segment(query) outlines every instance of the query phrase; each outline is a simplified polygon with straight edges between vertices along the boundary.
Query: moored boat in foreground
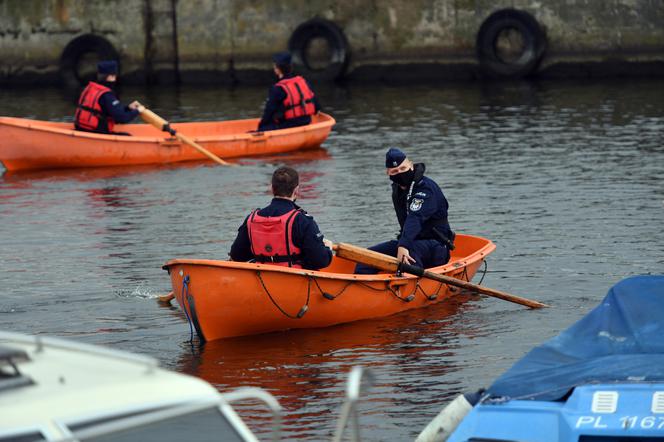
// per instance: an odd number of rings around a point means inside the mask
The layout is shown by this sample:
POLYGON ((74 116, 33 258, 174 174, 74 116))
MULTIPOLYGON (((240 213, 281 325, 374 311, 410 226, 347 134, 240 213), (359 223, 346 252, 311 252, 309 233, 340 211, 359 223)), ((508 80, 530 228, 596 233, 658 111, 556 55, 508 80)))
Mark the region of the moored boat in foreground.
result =
POLYGON ((199 379, 159 368, 157 361, 148 357, 55 338, 0 332, 0 440, 4 441, 153 440, 177 440, 200 441, 219 440, 257 442, 257 438, 232 408, 230 403, 246 399, 263 402, 273 413, 273 435, 278 437, 281 408, 276 399, 267 392, 258 388, 243 388, 222 395, 211 385, 199 379))
MULTIPOLYGON (((235 336, 248 335, 295 328, 322 327, 364 319, 386 316, 406 310, 422 307, 445 300, 458 290, 443 283, 406 274, 401 276, 391 274, 363 275, 353 274, 355 263, 335 256, 330 266, 318 272, 263 264, 199 259, 176 259, 167 262, 164 267, 170 274, 174 296, 203 341, 235 336)), ((470 281, 488 254, 496 248, 490 240, 475 236, 458 234, 455 241, 455 248, 448 263, 428 270, 437 273, 470 281)))
MULTIPOLYGON (((209 441, 258 442, 258 438, 238 415, 231 404, 241 401, 260 402, 270 410, 273 419, 257 419, 272 441, 284 440, 281 428, 281 407, 276 398, 262 388, 244 387, 221 394, 210 384, 200 379, 162 369, 153 358, 57 338, 0 332, 0 441, 51 441, 64 442, 87 441, 133 441, 144 440, 205 442, 209 441)), ((348 377, 346 396, 337 419, 333 441, 340 441, 350 427, 352 440, 360 441, 359 415, 357 405, 374 378, 371 371, 354 366, 348 377)))
MULTIPOLYGON (((0 116, 0 161, 8 171, 46 169, 161 164, 206 159, 199 151, 147 124, 116 125, 116 132, 128 132, 130 136, 100 134, 73 130, 73 123, 52 122, 0 116)), ((205 149, 224 159, 275 154, 319 147, 327 138, 335 121, 331 116, 321 113, 312 117, 312 123, 305 126, 266 132, 252 132, 258 125, 258 119, 206 122, 172 123, 172 128, 192 139, 205 149)))
POLYGON ((458 397, 437 416, 418 437, 417 442, 442 441, 531 441, 535 442, 562 441, 598 442, 611 441, 664 441, 664 307, 664 276, 639 276, 623 280, 612 288, 600 305, 564 332, 530 351, 487 389, 458 397))

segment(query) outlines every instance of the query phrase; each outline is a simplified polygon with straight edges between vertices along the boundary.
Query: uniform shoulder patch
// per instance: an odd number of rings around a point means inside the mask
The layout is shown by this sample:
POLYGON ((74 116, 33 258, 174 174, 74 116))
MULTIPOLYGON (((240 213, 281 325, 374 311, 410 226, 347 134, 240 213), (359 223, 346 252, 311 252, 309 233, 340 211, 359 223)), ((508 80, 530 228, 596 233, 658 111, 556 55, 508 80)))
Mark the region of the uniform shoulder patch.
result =
POLYGON ((428 197, 427 193, 423 192, 420 191, 420 192, 415 193, 414 197, 428 198, 426 197, 428 197))
POLYGON ((424 200, 420 198, 413 198, 411 201, 409 208, 410 208, 410 211, 414 212, 419 211, 422 207, 424 200))
POLYGON ((119 100, 115 100, 112 102, 112 106, 116 106, 120 103, 119 100))

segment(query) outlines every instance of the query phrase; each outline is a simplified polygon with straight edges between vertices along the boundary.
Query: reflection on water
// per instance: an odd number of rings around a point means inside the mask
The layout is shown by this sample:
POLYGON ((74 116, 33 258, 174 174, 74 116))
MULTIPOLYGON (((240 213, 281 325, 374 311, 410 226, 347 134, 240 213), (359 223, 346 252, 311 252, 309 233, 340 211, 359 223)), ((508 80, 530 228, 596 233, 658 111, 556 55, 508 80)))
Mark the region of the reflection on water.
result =
MULTIPOLYGON (((384 381, 371 391, 372 414, 387 415, 394 412, 390 425, 405 425, 412 416, 408 411, 399 410, 398 404, 429 388, 440 389, 443 398, 458 390, 460 382, 453 376, 460 364, 456 350, 462 341, 484 335, 481 322, 469 324, 457 320, 461 310, 461 299, 447 304, 434 306, 426 310, 412 311, 382 319, 352 323, 323 329, 298 330, 208 342, 181 357, 178 367, 181 371, 203 378, 223 391, 239 386, 259 385, 281 398, 287 417, 284 423, 288 438, 297 438, 300 433, 317 434, 331 434, 343 399, 346 377, 353 365, 361 365, 372 370, 384 381), (437 379, 436 385, 422 385, 416 379, 421 371, 437 379), (415 375, 413 382, 402 382, 411 378, 415 375)), ((247 406, 240 412, 245 416, 259 415, 261 410, 257 407, 247 406)), ((267 433, 268 428, 257 428, 267 433)))
MULTIPOLYGON (((241 167, 225 168, 206 162, 160 166, 4 174, 0 179, 0 318, 3 328, 15 331, 60 335, 156 356, 167 367, 202 377, 224 391, 244 384, 267 388, 286 406, 286 429, 290 439, 322 440, 333 431, 350 366, 361 363, 377 373, 376 384, 361 409, 366 440, 411 440, 450 396, 486 385, 534 345, 562 330, 594 306, 614 283, 629 275, 662 272, 664 243, 664 81, 629 80, 599 82, 447 84, 441 86, 322 88, 318 91, 325 109, 339 121, 323 148, 310 152, 240 160, 241 167), (427 163, 427 174, 439 182, 450 202, 450 223, 455 230, 487 237, 496 243, 485 285, 552 304, 551 310, 533 311, 496 299, 466 295, 455 302, 380 319, 318 330, 303 330, 190 345, 190 329, 180 309, 159 307, 153 299, 171 288, 161 265, 172 257, 225 258, 241 221, 254 208, 266 205, 270 198, 268 183, 275 166, 286 163, 301 171, 303 193, 298 203, 314 216, 327 238, 366 246, 394 237, 397 227, 384 170, 384 151, 393 145, 405 149, 414 160, 427 163)), ((124 89, 124 100, 138 99, 173 121, 249 118, 259 115, 265 88, 145 90, 124 89)), ((73 106, 58 90, 44 89, 27 96, 25 91, 0 90, 0 115, 71 121, 73 106)), ((250 420, 267 414, 253 403, 240 410, 250 420)), ((259 418, 255 425, 264 433, 266 421, 259 418)))

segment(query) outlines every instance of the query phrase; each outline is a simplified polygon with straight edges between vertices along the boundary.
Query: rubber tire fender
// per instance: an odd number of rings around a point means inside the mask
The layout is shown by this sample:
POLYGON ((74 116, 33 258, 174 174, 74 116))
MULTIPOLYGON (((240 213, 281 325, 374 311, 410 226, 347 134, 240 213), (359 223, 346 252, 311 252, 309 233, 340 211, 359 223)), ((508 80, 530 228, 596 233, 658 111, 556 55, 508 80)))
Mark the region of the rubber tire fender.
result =
POLYGON ((74 88, 86 83, 91 78, 81 78, 77 70, 78 64, 80 59, 84 54, 92 52, 96 53, 100 60, 115 60, 119 62, 119 57, 118 53, 110 42, 104 38, 93 34, 86 34, 75 38, 69 42, 63 51, 60 60, 60 75, 62 83, 66 86, 74 88))
POLYGON ((298 73, 302 74, 306 77, 315 80, 323 80, 328 81, 341 79, 345 73, 348 64, 350 52, 346 37, 342 29, 335 22, 320 18, 314 18, 299 25, 291 35, 288 42, 288 49, 292 56, 293 65, 297 65, 298 73), (307 47, 314 38, 324 38, 328 43, 331 50, 331 54, 328 65, 323 69, 313 69, 307 61, 306 54, 307 47))
POLYGON ((491 14, 482 24, 477 35, 476 46, 478 59, 484 73, 491 77, 498 78, 520 78, 533 74, 542 59, 547 46, 546 37, 544 32, 535 18, 525 11, 513 9, 502 9, 491 14), (500 33, 507 29, 515 29, 522 34, 524 42, 524 49, 519 59, 511 63, 506 62, 499 57, 496 48, 496 42, 500 33))

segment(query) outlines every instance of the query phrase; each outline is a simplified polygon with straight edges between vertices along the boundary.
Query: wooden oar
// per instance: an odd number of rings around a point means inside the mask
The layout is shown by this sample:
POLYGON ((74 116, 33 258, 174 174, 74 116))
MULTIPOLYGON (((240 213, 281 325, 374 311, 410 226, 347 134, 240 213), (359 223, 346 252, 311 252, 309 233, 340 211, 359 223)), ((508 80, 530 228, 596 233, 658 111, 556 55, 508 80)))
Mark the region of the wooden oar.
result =
POLYGON ((150 124, 160 130, 167 132, 184 143, 194 148, 212 160, 221 165, 227 166, 231 166, 233 165, 223 160, 198 144, 191 139, 172 128, 168 122, 144 106, 140 105, 143 109, 139 111, 141 117, 145 122, 150 124))
POLYGON ((174 293, 173 291, 172 291, 165 295, 159 295, 157 298, 158 302, 168 304, 172 300, 175 298, 174 293))
POLYGON ((375 268, 392 272, 396 272, 399 268, 403 271, 414 275, 442 282, 446 284, 464 288, 468 290, 519 304, 532 308, 550 307, 540 302, 520 297, 496 290, 480 286, 475 284, 451 277, 431 272, 419 267, 403 263, 402 262, 401 266, 397 258, 363 248, 349 244, 339 243, 333 246, 337 256, 356 262, 368 265, 375 268))

